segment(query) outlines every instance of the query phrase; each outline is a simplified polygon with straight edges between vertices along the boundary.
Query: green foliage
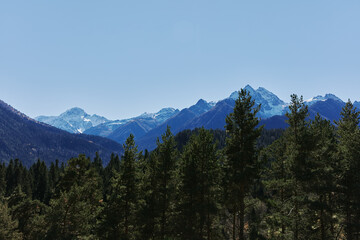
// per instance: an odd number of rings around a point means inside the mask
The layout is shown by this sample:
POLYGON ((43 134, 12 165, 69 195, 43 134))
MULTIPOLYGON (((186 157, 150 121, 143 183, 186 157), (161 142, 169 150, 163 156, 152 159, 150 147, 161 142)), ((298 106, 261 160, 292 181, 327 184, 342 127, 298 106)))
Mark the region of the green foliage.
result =
POLYGON ((201 127, 196 135, 192 135, 182 154, 180 169, 180 183, 178 195, 178 208, 179 216, 177 221, 180 227, 178 231, 182 239, 213 239, 217 232, 216 225, 217 217, 219 212, 220 188, 219 184, 221 179, 220 164, 219 160, 216 155, 216 144, 214 144, 213 135, 207 130, 201 127))
POLYGON ((338 128, 338 155, 341 168, 339 172, 339 179, 340 205, 344 214, 345 234, 347 239, 356 239, 360 234, 360 225, 359 221, 360 217, 360 140, 359 117, 360 113, 356 109, 350 101, 348 101, 342 110, 341 115, 341 119, 337 122, 338 128))
POLYGON ((46 221, 51 224, 47 237, 49 239, 63 239, 86 238, 93 238, 95 235, 95 230, 97 222, 97 218, 98 214, 101 209, 101 190, 98 185, 99 177, 95 170, 90 167, 90 160, 83 155, 79 155, 79 158, 74 158, 69 161, 61 180, 59 184, 59 191, 56 195, 56 197, 50 200, 50 210, 46 217, 46 221))
POLYGON ((312 145, 311 158, 308 164, 310 182, 304 186, 307 195, 308 195, 307 210, 309 217, 308 221, 309 221, 313 229, 306 235, 319 239, 335 239, 337 230, 335 226, 338 225, 338 217, 333 217, 334 213, 338 210, 335 203, 335 198, 333 193, 336 192, 336 172, 338 165, 336 155, 336 133, 335 128, 329 121, 322 119, 317 115, 314 121, 311 122, 310 129, 312 137, 312 145))
POLYGON ((100 238, 111 239, 135 239, 136 215, 138 196, 138 189, 137 162, 140 156, 134 141, 134 137, 131 133, 124 146, 124 155, 121 162, 120 168, 120 172, 115 175, 112 179, 112 186, 111 195, 102 213, 103 219, 99 232, 100 238))
POLYGON ((262 130, 262 127, 258 127, 259 121, 256 115, 259 111, 261 106, 255 107, 255 102, 247 91, 243 89, 240 90, 238 99, 235 102, 234 112, 229 114, 226 119, 226 132, 227 134, 225 152, 226 150, 225 175, 225 201, 229 212, 233 214, 233 228, 232 232, 234 240, 239 236, 239 239, 244 239, 245 215, 245 198, 255 178, 257 178, 259 171, 259 163, 257 160, 257 149, 256 144, 262 130), (239 233, 237 234, 235 225, 236 219, 235 215, 238 215, 240 224, 239 229, 239 233))
POLYGON ((17 229, 18 225, 18 222, 12 218, 8 207, 7 204, 2 201, 0 201, 0 240, 19 240, 23 239, 22 237, 22 233, 17 229))
POLYGON ((0 165, 0 199, 3 195, 4 196, 6 189, 6 168, 5 163, 1 164, 0 165))
POLYGON ((45 163, 38 160, 36 164, 33 165, 30 169, 31 174, 34 176, 33 179, 33 198, 44 202, 48 202, 49 198, 49 184, 48 171, 46 166, 45 163))
POLYGON ((322 239, 357 239, 360 235, 360 114, 350 101, 344 107, 336 127, 330 122, 318 116, 310 121, 307 107, 300 96, 291 95, 291 103, 287 114, 289 127, 285 130, 265 130, 258 126, 260 120, 255 116, 259 110, 247 91, 241 90, 232 113, 226 119, 226 131, 198 129, 181 131, 174 138, 169 127, 157 142, 157 148, 151 152, 139 152, 134 141, 134 136, 130 135, 124 146, 124 154, 120 156, 112 154, 105 168, 98 153, 92 161, 83 155, 70 159, 67 164, 56 162, 46 166, 44 161, 38 160, 28 169, 18 160, 10 160, 7 165, 0 163, 0 239, 150 239, 154 240, 207 239, 322 239))
POLYGON ((155 220, 160 226, 159 238, 164 239, 169 238, 174 232, 173 212, 175 207, 175 198, 177 179, 176 162, 178 155, 176 148, 176 143, 173 135, 170 130, 168 126, 166 132, 162 135, 161 140, 157 139, 157 147, 155 157, 156 165, 158 166, 156 170, 156 176, 159 180, 158 187, 158 205, 157 209, 159 217, 155 220))
POLYGON ((120 172, 120 160, 118 155, 112 154, 108 165, 106 166, 104 170, 103 181, 104 188, 103 189, 103 195, 105 200, 107 200, 107 197, 111 195, 111 179, 117 175, 115 174, 120 172))
POLYGON ((263 158, 267 159, 269 167, 265 169, 263 176, 263 182, 265 186, 266 193, 264 201, 268 209, 268 211, 265 219, 268 230, 267 234, 269 239, 291 239, 291 234, 290 230, 291 226, 290 215, 292 212, 292 205, 290 200, 292 196, 293 183, 292 182, 292 176, 287 159, 286 150, 286 144, 285 137, 282 137, 265 149, 262 153, 263 158))
POLYGON ((309 131, 308 110, 307 106, 304 104, 302 96, 299 99, 297 95, 293 94, 291 97, 291 102, 289 108, 290 112, 286 114, 289 126, 286 130, 285 135, 286 147, 285 152, 287 165, 289 169, 291 177, 290 179, 291 183, 291 195, 289 200, 292 208, 289 214, 291 224, 289 226, 295 240, 305 238, 307 230, 312 227, 311 226, 306 218, 304 211, 305 208, 306 194, 304 187, 310 183, 309 166, 310 156, 310 152, 312 148, 311 141, 311 136, 309 131))
POLYGON ((11 209, 11 213, 14 219, 18 219, 18 227, 19 231, 23 233, 23 239, 44 239, 46 230, 46 225, 39 226, 37 221, 41 218, 44 218, 44 214, 45 214, 48 208, 46 205, 38 200, 32 200, 22 192, 20 188, 16 188, 12 195, 9 198, 8 202, 11 209))
POLYGON ((159 165, 155 152, 152 152, 149 157, 145 155, 142 161, 142 165, 140 179, 140 184, 139 189, 141 194, 139 196, 139 210, 137 216, 137 223, 139 230, 139 238, 145 240, 154 238, 154 236, 158 236, 160 231, 159 220, 160 216, 159 205, 159 199, 160 181, 157 177, 159 165))

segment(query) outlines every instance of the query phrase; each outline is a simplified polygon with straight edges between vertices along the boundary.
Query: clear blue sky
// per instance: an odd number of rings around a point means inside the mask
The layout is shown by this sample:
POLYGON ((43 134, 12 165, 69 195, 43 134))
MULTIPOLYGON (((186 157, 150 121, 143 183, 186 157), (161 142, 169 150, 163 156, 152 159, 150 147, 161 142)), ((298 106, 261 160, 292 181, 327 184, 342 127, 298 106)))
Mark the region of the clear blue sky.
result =
POLYGON ((156 1, 92 1, 88 0, 62 1, 11 0, 0 2, 0 98, 31 117, 42 115, 57 115, 69 108, 76 106, 84 108, 90 114, 96 113, 114 120, 137 115, 143 112, 154 112, 164 107, 184 108, 193 104, 200 98, 210 101, 222 99, 249 83, 255 88, 262 86, 273 92, 285 101, 289 101, 289 95, 293 92, 308 98, 318 94, 333 93, 343 99, 360 100, 360 0, 334 1, 329 0, 279 1, 275 0, 251 1, 212 1, 206 0, 156 1))

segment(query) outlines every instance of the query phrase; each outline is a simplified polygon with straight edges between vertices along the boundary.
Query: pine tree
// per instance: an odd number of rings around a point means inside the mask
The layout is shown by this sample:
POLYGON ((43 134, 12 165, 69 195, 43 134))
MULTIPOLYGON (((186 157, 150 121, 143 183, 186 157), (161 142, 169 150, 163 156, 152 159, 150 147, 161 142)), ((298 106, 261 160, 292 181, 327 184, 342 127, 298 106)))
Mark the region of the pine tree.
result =
POLYGON ((341 169, 338 182, 341 195, 340 203, 344 214, 345 235, 348 240, 358 239, 360 235, 360 225, 359 221, 360 217, 360 140, 359 119, 360 114, 349 99, 341 113, 341 119, 336 123, 338 127, 339 142, 338 147, 338 152, 341 164, 341 169))
POLYGON ((266 221, 269 239, 290 239, 291 235, 291 227, 289 213, 291 213, 292 206, 290 200, 292 197, 292 177, 289 164, 288 164, 286 152, 286 141, 284 136, 274 142, 261 152, 263 158, 267 159, 268 166, 265 170, 263 177, 263 181, 266 191, 265 199, 264 200, 268 209, 268 213, 266 217, 266 221))
POLYGON ((100 157, 98 152, 97 151, 94 159, 92 163, 92 168, 94 168, 100 177, 99 180, 99 184, 98 182, 99 187, 103 190, 102 193, 105 199, 106 194, 105 191, 106 191, 104 186, 105 182, 105 177, 103 165, 102 160, 100 157))
POLYGON ((53 161, 50 166, 49 173, 49 197, 50 199, 55 192, 55 189, 58 184, 58 183, 60 179, 60 173, 59 162, 60 161, 56 160, 54 165, 53 161))
POLYGON ((19 231, 23 233, 24 239, 35 239, 29 237, 42 236, 43 238, 46 229, 47 229, 46 225, 39 229, 35 227, 35 219, 38 219, 39 217, 43 217, 47 209, 46 205, 38 200, 33 200, 28 196, 22 192, 21 187, 17 187, 14 192, 10 196, 8 202, 11 209, 11 214, 13 218, 18 220, 18 227, 19 231))
POLYGON ((103 177, 104 187, 103 191, 104 199, 105 200, 107 200, 107 197, 111 195, 111 179, 113 179, 120 171, 120 161, 119 156, 112 153, 111 156, 110 160, 108 164, 104 169, 103 177))
POLYGON ((226 201, 228 209, 233 215, 233 239, 236 240, 236 217, 238 214, 240 224, 238 236, 240 240, 245 239, 244 233, 245 221, 245 198, 254 180, 257 176, 259 168, 257 162, 257 152, 256 143, 262 131, 262 127, 257 128, 259 123, 259 119, 256 116, 260 109, 260 105, 254 108, 255 102, 247 91, 242 88, 235 103, 234 111, 226 117, 226 131, 227 135, 226 142, 226 166, 225 173, 226 195, 226 201))
POLYGON ((100 157, 98 152, 96 152, 95 157, 92 163, 92 165, 97 171, 100 176, 104 175, 103 172, 104 171, 103 166, 102 159, 100 157))
POLYGON ((87 158, 83 155, 79 155, 79 158, 73 158, 69 161, 64 173, 58 186, 58 190, 54 198, 50 200, 50 205, 51 209, 47 215, 45 220, 49 223, 50 227, 47 235, 47 239, 65 239, 86 238, 90 238, 94 237, 97 224, 97 217, 101 208, 102 197, 101 190, 98 185, 99 177, 95 169, 91 168, 91 163, 89 158, 87 158))
POLYGON ((305 189, 308 200, 308 205, 307 209, 310 215, 311 231, 306 233, 307 237, 325 240, 326 239, 335 239, 338 230, 335 231, 335 226, 337 218, 334 218, 334 212, 338 210, 335 204, 336 180, 337 159, 336 158, 336 134, 335 127, 327 120, 321 119, 319 113, 311 123, 310 130, 312 137, 312 148, 310 161, 307 163, 310 174, 309 184, 305 185, 305 189))
POLYGON ((8 208, 7 204, 1 201, 0 202, 0 240, 19 240, 23 239, 22 234, 18 231, 17 226, 18 228, 18 223, 17 221, 12 219, 9 208, 8 208))
POLYGON ((30 169, 31 174, 32 172, 33 180, 33 199, 37 199, 43 202, 46 200, 48 201, 49 193, 49 185, 48 170, 46 166, 44 161, 42 161, 38 160, 36 164, 34 164, 30 169))
POLYGON ((131 133, 124 145, 124 155, 121 162, 120 168, 120 172, 116 177, 112 179, 112 188, 111 195, 103 212, 103 221, 101 225, 100 237, 108 239, 135 239, 136 216, 138 196, 137 163, 140 156, 134 141, 134 137, 131 133))
POLYGON ((163 240, 168 238, 174 234, 173 213, 175 205, 174 204, 176 189, 176 162, 178 153, 177 153, 175 140, 173 135, 170 130, 170 128, 168 125, 166 132, 161 137, 162 143, 158 138, 157 140, 156 159, 158 168, 156 172, 156 176, 159 181, 158 190, 158 202, 157 211, 159 211, 159 217, 156 222, 159 226, 160 232, 156 235, 158 235, 160 240, 163 240))
POLYGON ((5 163, 1 163, 3 164, 0 164, 0 198, 4 196, 6 189, 6 168, 5 163))
POLYGON ((220 165, 216 155, 216 146, 213 135, 202 127, 195 136, 194 134, 186 146, 182 156, 180 178, 180 189, 178 194, 179 210, 179 218, 180 234, 183 239, 211 239, 214 234, 214 223, 219 212, 218 205, 219 197, 220 165))
POLYGON ((158 199, 159 189, 159 180, 156 175, 157 173, 158 165, 156 159, 155 152, 151 152, 148 156, 145 154, 143 159, 143 163, 144 167, 143 172, 140 177, 139 200, 139 209, 137 217, 137 222, 139 230, 139 238, 144 240, 153 239, 155 238, 156 233, 159 233, 159 227, 156 222, 160 215, 157 209, 159 205, 158 199))
POLYGON ((13 178, 13 183, 15 187, 21 186, 21 188, 23 184, 22 179, 23 181, 23 172, 24 170, 22 165, 19 159, 15 159, 14 163, 13 178))
POLYGON ((289 107, 289 111, 286 115, 288 119, 286 123, 290 124, 285 133, 286 145, 285 153, 287 157, 286 161, 289 166, 289 169, 291 173, 292 194, 291 201, 293 205, 289 214, 290 219, 291 217, 292 225, 293 239, 296 240, 303 238, 307 228, 311 228, 308 221, 305 218, 303 212, 304 211, 303 207, 306 196, 304 189, 310 182, 310 176, 309 174, 311 171, 309 163, 310 159, 310 152, 312 148, 311 141, 311 137, 309 129, 308 112, 308 107, 304 104, 302 96, 300 98, 294 93, 291 97, 291 102, 289 107))
POLYGON ((14 161, 11 159, 6 169, 6 194, 4 195, 8 196, 13 192, 16 187, 16 185, 14 179, 14 161))

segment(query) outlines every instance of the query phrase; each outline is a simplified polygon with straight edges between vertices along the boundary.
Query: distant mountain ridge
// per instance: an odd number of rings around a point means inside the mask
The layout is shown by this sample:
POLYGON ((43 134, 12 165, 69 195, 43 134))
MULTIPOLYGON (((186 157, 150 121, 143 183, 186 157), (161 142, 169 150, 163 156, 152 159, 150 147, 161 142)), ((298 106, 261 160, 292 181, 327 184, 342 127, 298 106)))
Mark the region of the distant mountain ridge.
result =
MULTIPOLYGON (((111 153, 121 154, 123 150, 121 146, 130 133, 134 134, 139 149, 153 150, 156 146, 156 139, 161 136, 169 125, 174 135, 185 129, 192 129, 203 127, 210 129, 224 129, 226 116, 233 111, 238 90, 226 98, 215 103, 201 99, 195 104, 187 108, 180 110, 172 108, 165 108, 155 113, 145 113, 133 118, 112 121, 97 115, 89 115, 81 108, 72 108, 57 117, 40 116, 35 120, 16 110, 6 103, 0 100, 0 161, 8 161, 12 158, 19 158, 26 166, 30 165, 39 158, 49 163, 57 159, 64 161, 83 153, 90 157, 94 156, 95 152, 99 152, 105 164, 109 160, 111 153), (66 131, 50 126, 52 124, 60 126, 68 130, 66 131), (71 131, 78 134, 66 132, 71 131), (82 132, 87 134, 79 134, 82 132)), ((248 85, 244 88, 249 91, 256 103, 262 106, 258 116, 262 119, 259 124, 264 125, 267 129, 287 127, 285 114, 288 110, 289 105, 280 99, 276 95, 261 87, 255 90, 248 85)), ((314 118, 316 114, 333 122, 339 119, 341 110, 345 103, 333 94, 327 94, 323 96, 318 96, 305 101, 309 109, 309 117, 314 118)), ((360 102, 355 101, 354 106, 360 108, 360 102)))
POLYGON ((144 113, 139 116, 133 118, 118 120, 113 121, 101 116, 95 114, 91 115, 87 114, 84 110, 78 107, 74 107, 66 111, 58 116, 41 116, 35 117, 35 120, 39 121, 69 132, 72 133, 84 133, 102 136, 107 136, 111 134, 116 128, 129 122, 135 120, 144 120, 146 119, 153 122, 155 125, 160 124, 178 112, 179 110, 172 108, 162 108, 159 112, 155 113, 144 113))
POLYGON ((38 121, 43 122, 56 127, 63 130, 73 133, 83 133, 85 130, 103 123, 109 122, 109 120, 104 117, 99 116, 95 114, 91 115, 87 114, 82 108, 75 107, 66 111, 58 116, 39 116, 35 118, 38 121))
POLYGON ((80 134, 72 134, 38 121, 32 119, 0 100, 0 162, 7 162, 11 159, 19 158, 25 166, 29 166, 39 159, 43 160, 48 164, 57 159, 61 161, 66 161, 71 158, 83 153, 90 157, 94 157, 97 151, 105 163, 109 160, 112 153, 121 154, 123 150, 121 145, 109 139, 96 136, 92 136, 80 134))
MULTIPOLYGON (((243 89, 247 90, 255 101, 256 105, 257 105, 261 104, 261 108, 259 113, 259 117, 264 118, 268 118, 276 115, 280 115, 284 114, 287 104, 276 96, 276 95, 262 87, 260 87, 256 90, 253 89, 250 85, 246 85, 243 89)), ((229 98, 235 100, 238 98, 238 91, 236 91, 231 94, 229 98)))
MULTIPOLYGON (((91 119, 83 110, 72 111, 68 110, 67 112, 79 112, 77 117, 72 118, 80 121, 82 125, 71 124, 74 126, 83 126, 85 134, 95 135, 109 138, 123 144, 130 133, 134 134, 135 138, 141 149, 147 148, 151 149, 155 147, 156 138, 162 136, 161 135, 169 125, 173 133, 175 134, 185 129, 192 129, 204 126, 209 129, 223 129, 225 124, 225 118, 233 109, 235 101, 238 97, 238 91, 234 91, 229 97, 217 102, 208 102, 202 99, 193 105, 180 111, 173 108, 165 108, 156 113, 145 113, 139 116, 127 119, 115 120, 111 121, 103 117, 96 116, 102 119, 102 123, 91 121, 92 126, 84 124, 85 119, 91 119)), ((247 90, 255 101, 257 105, 261 104, 261 108, 258 115, 261 119, 261 124, 264 124, 266 128, 285 128, 287 125, 285 121, 285 114, 288 110, 289 104, 280 99, 273 93, 262 87, 255 90, 250 85, 246 85, 243 89, 247 90)), ((317 96, 303 102, 309 106, 309 112, 311 119, 318 113, 324 118, 332 121, 339 119, 341 109, 345 103, 333 94, 327 94, 324 96, 317 96)), ((53 121, 48 124, 61 128, 63 127, 60 120, 53 121)), ((360 102, 354 102, 354 105, 360 106, 360 102)), ((66 111, 63 115, 67 117, 66 111)), ((37 120, 41 121, 40 116, 37 120)), ((62 113, 59 118, 63 117, 62 113)))
MULTIPOLYGON (((235 100, 238 96, 238 92, 233 92, 230 97, 217 102, 215 106, 211 108, 207 111, 197 116, 183 118, 180 114, 165 122, 161 125, 153 129, 148 133, 139 139, 138 143, 141 149, 154 149, 156 146, 156 138, 160 136, 164 131, 167 125, 171 126, 171 130, 175 134, 185 129, 193 129, 201 127, 204 127, 208 129, 224 129, 226 116, 233 111, 235 104, 235 100)), ((260 125, 264 125, 266 129, 281 128, 286 128, 287 126, 285 113, 288 111, 288 104, 281 100, 275 95, 263 88, 253 89, 249 85, 244 88, 249 91, 251 96, 255 100, 256 105, 261 104, 261 109, 258 115, 261 118, 260 125)), ((309 107, 310 118, 314 118, 317 113, 322 117, 330 121, 339 120, 341 109, 345 104, 342 100, 331 94, 328 94, 323 97, 317 97, 312 100, 305 102, 309 107)))
POLYGON ((133 133, 136 139, 140 138, 152 129, 156 127, 179 113, 179 109, 169 108, 164 108, 156 113, 145 113, 133 118, 120 120, 110 121, 88 129, 84 132, 85 134, 96 135, 109 138, 116 141, 120 143, 124 143, 129 134, 133 133))

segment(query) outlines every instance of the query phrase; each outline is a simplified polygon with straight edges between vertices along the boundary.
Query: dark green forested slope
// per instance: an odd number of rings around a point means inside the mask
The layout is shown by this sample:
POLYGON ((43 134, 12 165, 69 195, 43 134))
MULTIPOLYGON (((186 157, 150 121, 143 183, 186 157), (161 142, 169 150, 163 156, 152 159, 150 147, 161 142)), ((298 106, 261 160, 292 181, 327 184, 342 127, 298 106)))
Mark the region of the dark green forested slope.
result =
POLYGON ((75 134, 72 134, 48 125, 40 123, 26 116, 0 100, 0 161, 8 162, 11 159, 21 159, 22 163, 29 166, 36 162, 39 158, 44 160, 48 164, 58 159, 61 161, 65 161, 72 157, 74 157, 81 153, 91 156, 97 151, 105 160, 109 159, 112 152, 121 153, 122 149, 121 145, 109 139, 95 136, 75 134))
POLYGON ((293 94, 287 120, 289 127, 285 130, 264 131, 258 127, 259 120, 256 116, 258 109, 246 91, 241 91, 233 111, 226 119, 226 131, 210 131, 203 128, 192 131, 184 131, 173 137, 169 127, 157 142, 157 148, 151 152, 138 150, 132 135, 126 140, 123 156, 113 155, 105 168, 98 154, 92 161, 83 155, 70 159, 66 165, 56 162, 47 167, 44 162, 38 161, 28 169, 17 160, 0 165, 0 239, 195 239, 351 239, 358 239, 360 235, 360 145, 359 114, 350 101, 346 104, 336 125, 318 117, 310 121, 308 117, 309 111, 300 98, 293 94))

